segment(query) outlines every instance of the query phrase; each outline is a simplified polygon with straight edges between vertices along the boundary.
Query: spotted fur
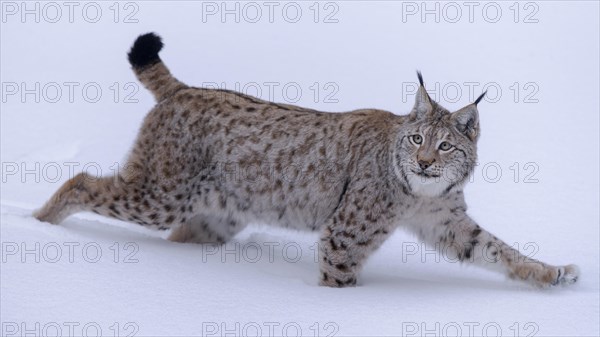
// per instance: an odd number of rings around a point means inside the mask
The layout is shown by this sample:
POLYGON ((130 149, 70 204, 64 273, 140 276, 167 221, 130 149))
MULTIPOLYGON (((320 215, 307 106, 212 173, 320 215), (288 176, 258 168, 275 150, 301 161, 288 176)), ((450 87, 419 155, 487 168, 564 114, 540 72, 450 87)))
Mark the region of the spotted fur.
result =
POLYGON ((524 256, 482 228, 468 216, 462 188, 475 167, 480 129, 476 102, 452 113, 430 99, 421 81, 413 110, 406 116, 398 116, 386 111, 366 109, 343 113, 327 113, 290 105, 269 102, 232 91, 189 87, 175 79, 158 56, 162 43, 157 35, 147 34, 139 37, 128 56, 138 78, 155 96, 157 103, 145 119, 125 167, 116 176, 96 178, 83 172, 65 183, 35 215, 40 220, 57 224, 72 213, 88 211, 158 229, 171 231, 169 239, 176 242, 225 243, 252 221, 320 233, 320 284, 335 287, 356 285, 358 273, 366 259, 399 227, 413 231, 424 241, 464 262, 491 268, 509 276, 542 287, 575 283, 580 273, 575 265, 556 267, 524 256))

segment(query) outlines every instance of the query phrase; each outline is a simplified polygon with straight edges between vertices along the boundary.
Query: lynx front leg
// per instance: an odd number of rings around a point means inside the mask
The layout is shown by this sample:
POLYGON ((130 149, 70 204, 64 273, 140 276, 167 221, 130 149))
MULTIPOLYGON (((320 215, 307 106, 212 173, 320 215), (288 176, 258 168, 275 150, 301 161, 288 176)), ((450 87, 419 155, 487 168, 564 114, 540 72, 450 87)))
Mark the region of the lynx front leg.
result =
POLYGON ((470 218, 463 213, 455 216, 453 220, 444 220, 428 235, 425 230, 420 234, 425 241, 433 244, 445 254, 450 255, 459 261, 471 263, 499 271, 511 278, 525 281, 542 288, 553 286, 573 284, 578 280, 579 270, 576 265, 558 266, 553 266, 528 257, 508 245, 479 226, 470 218))
POLYGON ((348 193, 343 197, 337 209, 325 227, 321 236, 319 248, 320 267, 321 275, 320 285, 335 287, 343 287, 356 285, 358 274, 363 264, 370 254, 380 246, 389 236, 392 231, 392 227, 388 221, 384 220, 391 218, 390 211, 383 206, 386 198, 378 194, 376 185, 368 188, 358 188, 353 191, 349 189, 348 193))

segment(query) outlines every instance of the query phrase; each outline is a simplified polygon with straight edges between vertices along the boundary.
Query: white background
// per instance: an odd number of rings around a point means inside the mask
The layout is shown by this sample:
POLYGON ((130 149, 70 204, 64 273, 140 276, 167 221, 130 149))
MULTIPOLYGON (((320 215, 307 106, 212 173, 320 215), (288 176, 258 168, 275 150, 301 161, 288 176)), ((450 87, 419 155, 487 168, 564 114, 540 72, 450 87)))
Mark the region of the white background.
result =
POLYGON ((599 5, 593 1, 435 3, 378 1, 266 3, 226 2, 163 1, 115 2, 67 3, 2 2, 1 63, 2 100, 1 123, 1 309, 2 335, 23 335, 27 329, 39 334, 95 334, 99 328, 104 335, 257 335, 400 335, 583 335, 599 335, 599 5), (318 287, 318 265, 314 260, 315 235, 263 227, 257 224, 242 232, 226 250, 212 251, 199 245, 171 243, 162 239, 165 235, 134 225, 81 213, 56 226, 38 222, 30 216, 74 172, 111 174, 127 154, 145 113, 153 106, 153 98, 134 78, 125 55, 137 35, 150 31, 160 33, 166 45, 160 56, 180 80, 194 86, 217 84, 272 100, 335 112, 374 106, 404 115, 411 109, 416 81, 415 70, 421 69, 431 95, 452 111, 466 105, 487 87, 490 95, 479 105, 482 131, 479 147, 480 163, 466 191, 470 214, 488 230, 536 258, 554 264, 578 263, 583 273, 579 283, 571 288, 540 291, 505 279, 500 275, 460 265, 427 251, 409 234, 399 231, 368 261, 356 288, 332 289, 318 287), (233 13, 220 17, 225 8, 233 13))

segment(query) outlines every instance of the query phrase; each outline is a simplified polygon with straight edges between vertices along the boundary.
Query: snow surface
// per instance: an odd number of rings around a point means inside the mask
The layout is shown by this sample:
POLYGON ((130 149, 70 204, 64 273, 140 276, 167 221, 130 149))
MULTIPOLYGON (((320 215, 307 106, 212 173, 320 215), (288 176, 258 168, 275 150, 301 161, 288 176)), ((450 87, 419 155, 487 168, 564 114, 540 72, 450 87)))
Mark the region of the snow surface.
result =
POLYGON ((41 2, 39 24, 32 13, 21 17, 21 2, 2 2, 1 57, 2 94, 1 135, 2 188, 1 193, 1 335, 61 334, 126 336, 241 335, 423 335, 599 335, 599 6, 598 2, 476 2, 471 19, 466 3, 438 3, 440 18, 428 13, 422 23, 421 9, 435 9, 435 3, 377 1, 319 3, 317 20, 314 2, 240 4, 240 23, 229 13, 221 23, 221 2, 120 2, 118 18, 113 2, 75 3, 72 19, 66 4, 58 2, 63 14, 56 19, 56 8, 41 2), (137 83, 124 56, 138 33, 157 31, 167 44, 161 56, 179 79, 196 86, 223 82, 232 90, 237 82, 254 95, 254 82, 262 89, 261 97, 291 104, 295 95, 290 86, 303 89, 297 104, 328 111, 343 111, 374 106, 403 115, 411 108, 417 68, 422 70, 428 87, 439 86, 436 98, 452 110, 471 102, 486 83, 492 83, 488 99, 480 104, 482 135, 479 145, 480 164, 466 193, 471 215, 487 229, 536 258, 554 264, 578 263, 583 273, 579 283, 571 288, 538 291, 490 272, 454 263, 426 250, 409 234, 398 230, 368 262, 356 288, 330 289, 317 286, 318 266, 314 259, 316 235, 255 225, 241 233, 223 249, 164 241, 166 234, 89 214, 77 214, 58 226, 39 222, 30 216, 70 175, 69 168, 110 175, 127 154, 143 117, 153 104, 151 95, 137 83), (21 97, 22 89, 31 89, 39 82, 40 103, 32 93, 21 97), (97 102, 89 102, 96 86, 103 91, 97 102), (103 10, 96 23, 92 22, 96 6, 103 10), (293 22, 296 6, 303 11, 297 23, 293 22), (124 101, 137 87, 132 104, 124 101), (255 24, 256 14, 256 5, 263 11, 255 24), (320 89, 318 100, 314 95, 316 81, 320 89), (284 98, 281 90, 287 83, 289 91, 284 98), (268 6, 274 6, 271 24, 268 6), (456 5, 463 14, 456 20, 456 5), (71 103, 68 86, 74 87, 71 103), (455 98, 457 85, 463 92, 455 98), (56 99, 56 86, 63 92, 56 99), (501 96, 491 95, 499 87, 501 96))

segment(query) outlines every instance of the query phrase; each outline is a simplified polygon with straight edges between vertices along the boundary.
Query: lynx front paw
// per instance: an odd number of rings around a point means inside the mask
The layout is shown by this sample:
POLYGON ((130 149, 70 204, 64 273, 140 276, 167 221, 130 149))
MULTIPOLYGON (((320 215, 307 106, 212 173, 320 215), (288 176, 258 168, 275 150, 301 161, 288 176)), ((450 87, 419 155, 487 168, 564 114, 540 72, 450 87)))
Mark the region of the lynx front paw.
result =
POLYGON ((579 266, 572 264, 566 266, 558 267, 558 275, 556 281, 553 285, 570 285, 575 283, 578 281, 580 274, 579 266))
POLYGON ((571 265, 556 267, 549 267, 544 275, 542 282, 538 285, 544 288, 560 286, 567 286, 576 283, 579 277, 580 272, 578 267, 572 263, 571 265))
POLYGON ((548 265, 538 262, 531 262, 518 265, 509 276, 514 279, 518 279, 532 283, 535 286, 539 288, 547 288, 557 286, 564 286, 574 284, 579 279, 579 268, 575 265, 570 265, 558 267, 548 265))

